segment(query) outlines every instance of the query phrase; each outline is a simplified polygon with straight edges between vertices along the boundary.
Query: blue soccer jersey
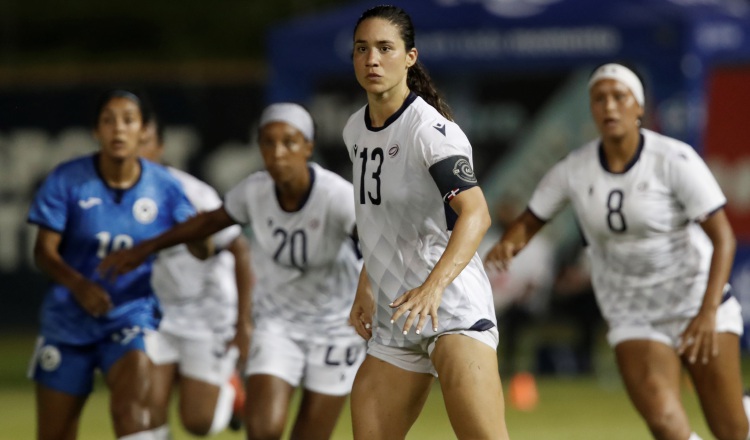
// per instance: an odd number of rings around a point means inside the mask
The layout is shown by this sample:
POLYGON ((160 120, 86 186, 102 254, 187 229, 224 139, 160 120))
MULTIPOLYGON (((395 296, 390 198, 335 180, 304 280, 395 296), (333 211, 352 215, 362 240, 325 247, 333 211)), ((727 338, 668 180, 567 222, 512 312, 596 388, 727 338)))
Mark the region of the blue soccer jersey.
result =
POLYGON ((96 270, 102 259, 111 251, 127 248, 159 234, 194 215, 195 211, 185 194, 180 183, 163 167, 140 159, 142 171, 139 181, 129 189, 122 190, 109 187, 99 174, 97 164, 99 155, 91 155, 69 161, 58 166, 47 178, 35 196, 27 222, 61 233, 62 237, 59 252, 65 262, 84 276, 102 286, 110 296, 114 307, 106 316, 94 318, 81 307, 67 288, 53 282, 41 307, 41 335, 69 344, 85 344, 98 341, 120 328, 120 323, 130 315, 154 309, 155 299, 150 283, 152 258, 131 272, 120 276, 113 283, 99 276, 96 270))

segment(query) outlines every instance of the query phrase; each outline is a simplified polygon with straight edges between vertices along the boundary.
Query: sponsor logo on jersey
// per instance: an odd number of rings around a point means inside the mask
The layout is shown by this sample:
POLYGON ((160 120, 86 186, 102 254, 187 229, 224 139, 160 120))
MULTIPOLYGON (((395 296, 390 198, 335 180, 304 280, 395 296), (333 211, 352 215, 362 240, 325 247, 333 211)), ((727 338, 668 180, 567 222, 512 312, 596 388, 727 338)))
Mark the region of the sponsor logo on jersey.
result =
POLYGON ((433 128, 434 128, 439 131, 439 132, 445 136, 446 135, 446 131, 445 124, 441 123, 437 123, 433 128))
POLYGON ((132 212, 135 219, 142 224, 148 224, 154 221, 158 213, 158 207, 156 203, 153 199, 145 197, 140 198, 134 203, 132 212))
POLYGON ((320 225, 320 220, 316 218, 314 219, 312 219, 309 223, 309 227, 314 230, 318 228, 320 225))
POLYGON ((88 199, 84 200, 79 200, 78 204, 82 209, 86 210, 98 205, 102 204, 102 199, 101 199, 97 197, 89 197, 88 199))
POLYGON ((394 158, 398 153, 400 149, 399 145, 397 144, 395 144, 389 148, 388 151, 388 155, 392 158, 394 158))
POLYGON ((50 345, 46 345, 41 348, 39 353, 38 360, 40 367, 45 371, 52 371, 56 370, 59 366, 61 362, 61 354, 58 348, 50 345))
POLYGON ((459 158, 455 163, 453 167, 453 174, 462 180, 471 183, 478 183, 474 173, 472 168, 468 160, 464 158, 459 158))

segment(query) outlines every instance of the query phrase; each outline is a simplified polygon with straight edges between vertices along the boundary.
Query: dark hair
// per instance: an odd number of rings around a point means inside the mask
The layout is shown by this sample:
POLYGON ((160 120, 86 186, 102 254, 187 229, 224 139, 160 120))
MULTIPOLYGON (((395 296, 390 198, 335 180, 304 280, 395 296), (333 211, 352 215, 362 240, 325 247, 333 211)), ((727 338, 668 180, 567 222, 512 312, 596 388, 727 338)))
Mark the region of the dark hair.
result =
POLYGON ((138 105, 141 115, 142 121, 144 125, 150 121, 152 116, 152 109, 148 100, 144 94, 123 89, 113 89, 102 94, 97 101, 94 123, 94 127, 98 126, 99 117, 107 104, 114 98, 126 98, 138 105))
MULTIPOLYGON (((452 113, 449 107, 435 87, 427 71, 418 59, 415 64, 409 68, 407 75, 407 83, 408 87, 432 106, 447 119, 452 120, 452 113)), ((396 6, 390 5, 379 5, 371 8, 365 11, 360 17, 355 26, 354 33, 364 20, 372 18, 379 18, 387 21, 399 29, 401 38, 404 41, 407 52, 415 47, 415 31, 410 16, 402 9, 396 6)))
POLYGON ((162 145, 164 144, 164 134, 165 130, 163 125, 157 113, 152 110, 150 119, 146 122, 153 124, 155 128, 155 132, 157 144, 162 145))

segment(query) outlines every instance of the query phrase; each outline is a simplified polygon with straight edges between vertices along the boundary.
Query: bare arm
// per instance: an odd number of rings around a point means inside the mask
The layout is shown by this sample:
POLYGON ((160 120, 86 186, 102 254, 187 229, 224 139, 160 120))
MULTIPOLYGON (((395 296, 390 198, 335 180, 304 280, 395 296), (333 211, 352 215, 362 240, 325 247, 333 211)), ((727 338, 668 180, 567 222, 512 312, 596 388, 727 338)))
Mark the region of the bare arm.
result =
MULTIPOLYGON (((137 245, 130 249, 122 250, 109 254, 100 264, 99 271, 106 275, 116 276, 133 270, 145 261, 148 256, 161 250, 179 244, 199 241, 223 229, 236 223, 228 214, 223 206, 215 210, 199 214, 175 226, 158 236, 141 242, 137 245)), ((193 246, 192 251, 201 251, 196 257, 204 259, 213 253, 211 247, 200 250, 201 246, 193 246), (211 252, 211 254, 205 255, 205 252, 211 252)))
POLYGON ((501 270, 505 270, 514 256, 518 254, 541 228, 546 224, 529 210, 527 208, 507 229, 499 241, 490 251, 487 255, 485 263, 490 267, 494 267, 501 270))
POLYGON ((456 213, 458 217, 445 250, 428 277, 420 287, 410 290, 393 302, 390 307, 398 308, 392 318, 394 322, 407 312, 411 310, 403 329, 405 335, 418 315, 419 321, 416 326, 416 333, 420 333, 429 315, 432 319, 433 328, 436 332, 438 328, 438 308, 441 302, 443 291, 461 272, 474 256, 483 237, 491 224, 491 220, 486 202, 481 188, 475 187, 460 193, 451 200, 450 206, 456 213))
POLYGON ((255 280, 251 267, 250 247, 247 239, 242 234, 231 242, 227 249, 234 256, 235 268, 235 276, 237 288, 237 317, 235 337, 232 342, 238 347, 240 354, 240 365, 244 365, 246 359, 248 354, 250 339, 252 332, 252 290, 255 280))
POLYGON ((34 256, 36 265, 55 282, 68 288, 80 305, 89 313, 94 316, 100 316, 108 312, 113 306, 110 298, 106 291, 74 269, 63 260, 59 252, 59 248, 62 238, 60 233, 39 226, 34 248, 34 256))
POLYGON ((721 303, 725 286, 729 278, 734 258, 736 246, 736 240, 724 210, 720 209, 700 224, 710 239, 714 248, 710 265, 706 290, 700 310, 683 333, 678 351, 680 354, 689 351, 689 362, 694 364, 700 355, 702 363, 707 364, 711 358, 719 355, 719 348, 716 330, 716 312, 721 303))

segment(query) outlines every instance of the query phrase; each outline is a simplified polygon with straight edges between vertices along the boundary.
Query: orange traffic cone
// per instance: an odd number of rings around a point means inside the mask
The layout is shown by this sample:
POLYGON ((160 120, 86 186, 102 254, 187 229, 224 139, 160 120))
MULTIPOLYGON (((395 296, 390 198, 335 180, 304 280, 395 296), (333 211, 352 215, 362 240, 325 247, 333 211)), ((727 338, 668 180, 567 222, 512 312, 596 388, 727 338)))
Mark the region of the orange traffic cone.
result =
POLYGON ((531 411, 535 409, 538 403, 539 399, 538 391, 534 376, 530 373, 526 372, 522 372, 514 375, 511 379, 509 386, 509 396, 511 405, 516 409, 522 411, 531 411))

